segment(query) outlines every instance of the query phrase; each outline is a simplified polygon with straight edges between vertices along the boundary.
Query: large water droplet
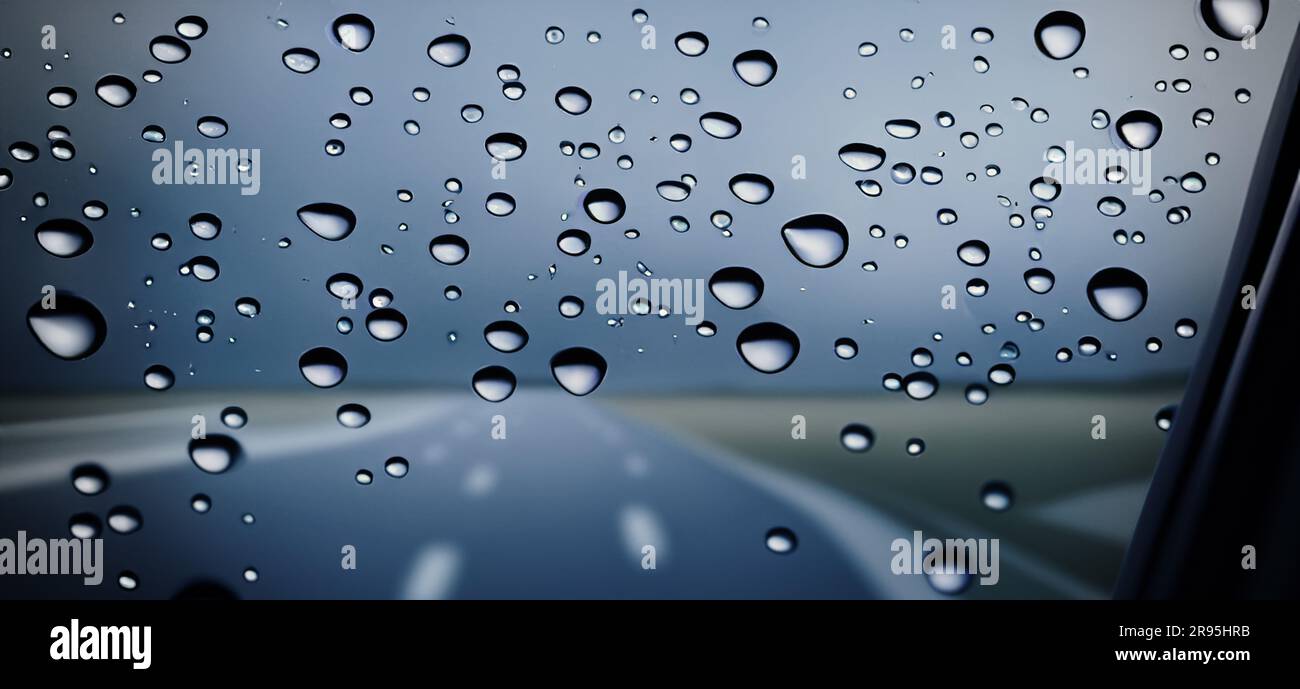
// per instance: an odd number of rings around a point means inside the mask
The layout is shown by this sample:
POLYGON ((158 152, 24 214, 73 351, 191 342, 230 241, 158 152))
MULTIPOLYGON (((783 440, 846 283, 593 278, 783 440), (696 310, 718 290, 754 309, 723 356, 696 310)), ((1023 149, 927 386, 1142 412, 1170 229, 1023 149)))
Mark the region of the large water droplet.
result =
POLYGON ((40 344, 53 355, 66 360, 79 360, 93 355, 103 344, 107 331, 107 325, 100 311, 89 301, 73 295, 60 292, 53 301, 55 308, 44 309, 41 302, 34 303, 28 311, 27 318, 28 327, 40 344))
POLYGON ((190 458, 197 467, 206 473, 217 474, 226 472, 236 464, 242 456, 242 449, 238 442, 229 436, 218 434, 209 434, 205 438, 193 439, 189 442, 188 450, 190 458))
POLYGON ((327 240, 336 241, 346 238, 353 230, 356 224, 356 216, 350 209, 338 204, 322 202, 305 205, 297 211, 298 218, 306 227, 319 236, 327 240))
POLYGON ((691 57, 697 57, 705 53, 709 45, 708 38, 703 33, 692 31, 683 33, 677 36, 675 40, 675 45, 682 54, 691 57))
POLYGON ((1047 270, 1042 268, 1033 268, 1025 272, 1023 276, 1027 287, 1033 292, 1037 294, 1045 294, 1051 290, 1054 285, 1054 274, 1047 270))
POLYGON ((182 62, 190 56, 191 51, 188 45, 180 39, 169 36, 158 36, 151 41, 149 48, 151 55, 158 61, 169 64, 182 62))
POLYGON ((436 237, 430 243, 429 250, 432 257, 440 263, 447 265, 458 265, 467 259, 469 252, 469 246, 466 240, 459 236, 449 234, 436 237))
POLYGON ((516 378, 512 372, 501 366, 487 366, 477 371, 472 377, 472 386, 475 392, 483 399, 489 402, 500 402, 508 398, 516 388, 516 378))
POLYGON ((1145 110, 1132 110, 1122 115, 1116 119, 1116 132, 1121 141, 1130 148, 1137 150, 1143 150, 1153 147, 1158 140, 1162 132, 1162 121, 1154 114, 1145 110))
POLYGON ((366 325, 368 333, 377 340, 385 342, 396 340, 405 333, 407 326, 407 318, 399 311, 392 308, 382 308, 372 311, 366 318, 366 325))
POLYGON ((774 191, 774 186, 771 180, 765 176, 754 173, 743 173, 733 177, 729 183, 730 190, 738 199, 750 204, 761 204, 770 199, 774 191))
POLYGON ((738 77, 748 85, 756 87, 764 86, 773 79, 777 71, 777 63, 774 57, 766 51, 760 50, 751 50, 739 54, 733 61, 733 68, 738 77))
POLYGON ((1043 17, 1039 22, 1035 30, 1035 41, 1040 51, 1045 55, 1056 60, 1062 60, 1070 58, 1082 47, 1086 32, 1083 20, 1076 14, 1066 11, 1054 11, 1043 17))
POLYGON ((573 347, 561 351, 552 357, 550 363, 552 374, 559 385, 568 392, 577 396, 584 396, 595 390, 601 384, 608 368, 605 359, 595 351, 581 347, 573 347))
POLYGON ((689 197, 692 188, 685 183, 672 180, 667 180, 656 185, 656 190, 660 197, 668 201, 675 202, 683 201, 689 197))
POLYGON ((584 210, 593 221, 603 224, 611 224, 616 222, 624 215, 626 204, 622 196, 615 190, 606 188, 592 189, 585 197, 583 203, 584 210))
POLYGON ((433 61, 445 67, 455 67, 463 63, 468 59, 471 49, 469 41, 463 36, 456 34, 448 34, 432 40, 427 49, 428 55, 433 61))
POLYGON ((498 217, 502 217, 507 216, 514 212, 516 205, 514 198, 510 195, 504 192, 492 192, 487 198, 485 202, 485 208, 489 214, 498 217))
POLYGON ((485 141, 485 147, 489 155, 496 160, 505 161, 511 161, 519 159, 526 153, 527 143, 525 139, 517 134, 504 132, 491 135, 485 141))
POLYGON ((327 347, 317 347, 303 353, 300 357, 299 364, 300 372, 307 381, 316 387, 329 388, 337 385, 343 381, 346 376, 348 365, 346 360, 339 352, 327 347))
POLYGON ((136 87, 130 80, 123 76, 114 74, 103 76, 97 83, 95 89, 96 95, 105 103, 116 108, 126 107, 136 96, 136 87))
POLYGON ((977 240, 970 240, 959 246, 957 251, 959 259, 965 264, 973 266, 981 266, 989 259, 989 247, 985 242, 977 240))
POLYGON ((1111 321, 1124 321, 1133 318, 1144 308, 1147 298, 1147 283, 1139 274, 1124 268, 1113 267, 1101 270, 1090 279, 1087 288, 1089 301, 1097 312, 1111 321))
POLYGON ((799 353, 800 343, 796 334, 788 328, 778 323, 766 322, 748 326, 737 336, 737 349, 742 359, 753 368, 762 373, 773 374, 784 370, 791 365, 799 353))
POLYGON ((375 28, 373 22, 365 16, 353 13, 338 17, 333 24, 334 35, 342 46, 353 52, 361 52, 367 49, 373 40, 375 28))
POLYGON ((52 219, 42 223, 37 228, 35 234, 36 240, 43 249, 52 255, 63 258, 70 258, 78 256, 88 251, 93 244, 93 236, 88 228, 80 222, 69 219, 52 219))
POLYGON ((588 111, 592 103, 591 95, 578 86, 568 86, 557 91, 555 98, 556 104, 565 112, 572 115, 581 115, 588 111))
POLYGON ((529 337, 525 329, 516 323, 509 321, 495 321, 484 328, 484 340, 495 350, 505 353, 511 353, 519 351, 527 344, 529 337))
POLYGON ((711 136, 721 139, 729 139, 738 135, 741 130, 741 122, 734 116, 720 112, 710 112, 701 116, 699 120, 702 129, 711 136))
POLYGON ((902 386, 906 394, 912 399, 921 400, 927 399, 937 392, 939 385, 938 380, 934 375, 927 372, 915 372, 906 376, 902 381, 902 386))
POLYGON ((716 271, 710 279, 709 288, 714 297, 725 306, 732 309, 746 309, 755 304, 761 297, 764 287, 764 282, 758 273, 746 267, 727 267, 716 271))
POLYGON ((561 233, 557 239, 557 247, 564 253, 571 256, 579 256, 583 254, 590 248, 591 242, 591 237, 587 232, 577 229, 570 229, 561 233))
POLYGON ((1265 21, 1268 9, 1268 0, 1201 0, 1200 5, 1201 14, 1207 25, 1216 35, 1229 40, 1240 41, 1259 33, 1265 21))
POLYGON ((349 403, 340 406, 336 412, 336 418, 341 425, 347 428, 359 428, 364 426, 370 421, 371 417, 370 411, 363 405, 355 403, 349 403))
POLYGON ((316 52, 306 48, 293 48, 285 51, 282 55, 282 61, 285 66, 294 72, 302 74, 310 73, 318 67, 320 61, 319 56, 316 52))
POLYGON ((858 171, 868 171, 876 169, 882 165, 886 157, 884 149, 864 143, 851 143, 842 147, 839 151, 839 156, 842 162, 851 168, 858 171))
POLYGON ((888 134, 896 138, 903 139, 910 139, 915 137, 919 134, 921 129, 919 123, 913 120, 907 119, 894 119, 885 123, 885 129, 888 134))
POLYGON ((151 389, 158 391, 163 391, 171 388, 175 382, 175 374, 166 366, 159 364, 148 366, 144 373, 144 384, 151 389))
POLYGON ((841 260, 847 251, 849 238, 847 228, 839 219, 827 214, 810 214, 788 221, 782 229, 782 236, 789 250, 801 262, 808 266, 822 268, 833 266, 841 260))

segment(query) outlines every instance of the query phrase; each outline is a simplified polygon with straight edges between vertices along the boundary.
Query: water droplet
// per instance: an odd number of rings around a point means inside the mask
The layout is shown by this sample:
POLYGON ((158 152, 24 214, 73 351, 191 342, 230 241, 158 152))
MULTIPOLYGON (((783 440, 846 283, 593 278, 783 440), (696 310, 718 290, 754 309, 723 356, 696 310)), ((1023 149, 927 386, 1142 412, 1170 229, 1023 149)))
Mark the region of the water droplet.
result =
POLYGON ((896 138, 903 139, 910 139, 916 137, 920 132, 920 124, 914 120, 904 119, 894 119, 885 123, 885 129, 888 134, 896 138))
POLYGON ((1164 431, 1168 431, 1172 426, 1176 410, 1176 405, 1168 405, 1158 410, 1155 416, 1155 423, 1158 429, 1164 431))
POLYGON ((550 365, 553 376, 558 384, 568 392, 576 396, 584 396, 595 390, 602 382, 606 373, 607 365, 603 357, 593 350, 581 347, 574 347, 560 351, 551 358, 550 365))
POLYGON ((373 22, 365 16, 353 13, 338 17, 333 24, 334 35, 341 45, 348 50, 354 52, 361 52, 367 49, 373 40, 375 29, 373 22))
POLYGON ((777 71, 777 62, 771 54, 763 50, 751 50, 739 54, 733 61, 733 69, 737 76, 745 83, 751 86, 758 87, 764 86, 773 79, 777 71))
POLYGON ((27 321, 29 329, 41 345, 53 355, 65 360, 79 360, 93 355, 103 343, 107 333, 107 325, 100 311, 89 301, 67 293, 59 293, 54 304, 55 308, 44 309, 41 302, 34 303, 28 310, 27 321))
POLYGON ((1151 148, 1159 139, 1163 129, 1161 120, 1151 112, 1144 110, 1132 110, 1120 116, 1116 121, 1116 131, 1122 143, 1134 150, 1143 150, 1151 148))
POLYGON ((489 136, 485 141, 485 147, 489 155, 496 160, 505 161, 512 161, 521 158, 526 151, 527 143, 523 137, 512 133, 499 133, 489 136))
POLYGON ((847 251, 849 238, 847 229, 843 223, 833 216, 826 214, 810 214, 788 221, 782 229, 782 236, 790 252, 802 263, 812 267, 823 268, 833 266, 841 260, 847 251))
POLYGON ((171 388, 175 382, 175 375, 169 368, 160 364, 155 364, 147 368, 144 373, 144 381, 147 387, 154 390, 161 391, 171 388))
POLYGON ((779 554, 791 554, 797 547, 797 537, 793 531, 784 527, 777 527, 768 531, 765 537, 765 545, 769 551, 779 554))
POLYGON ((505 400, 514 392, 516 385, 516 378, 512 372, 501 366, 488 366, 478 370, 473 376, 472 385, 475 392, 484 400, 495 403, 505 400))
POLYGON ((1076 14, 1066 11, 1054 11, 1043 17, 1038 23, 1035 30, 1035 41, 1040 51, 1049 58, 1056 60, 1063 60, 1072 57, 1082 46, 1086 32, 1083 20, 1076 14))
POLYGON ((503 192, 493 192, 486 198, 485 208, 489 214, 499 217, 507 216, 514 212, 516 205, 514 198, 508 194, 503 192))
POLYGON ((878 147, 863 143, 851 143, 842 147, 839 151, 839 157, 844 164, 857 171, 869 171, 879 168, 883 163, 886 157, 886 152, 878 147))
POLYGON ((193 15, 189 15, 178 20, 175 25, 175 29, 177 34, 188 40, 196 40, 204 36, 208 28, 207 21, 198 16, 193 15))
POLYGON ((562 316, 566 318, 575 318, 583 312, 585 305, 581 299, 575 296, 570 295, 562 297, 558 304, 558 309, 562 316))
POLYGON ((710 112, 701 116, 699 120, 702 129, 709 135, 719 139, 729 139, 738 135, 742 129, 740 120, 731 115, 720 112, 710 112))
POLYGON ((77 96, 76 91, 69 87, 63 86, 59 86, 50 89, 47 93, 47 101, 53 106, 60 109, 69 107, 75 103, 77 96))
POLYGON ((82 464, 72 469, 71 478, 74 489, 82 495, 97 495, 108 488, 110 481, 108 474, 102 467, 96 464, 82 464))
POLYGON ((560 89, 555 96, 555 101, 558 107, 565 112, 572 115, 580 115, 586 113, 591 106, 592 102, 590 94, 582 88, 575 86, 569 86, 560 89))
POLYGON ((169 36, 158 36, 151 41, 149 48, 151 55, 160 62, 170 64, 182 62, 190 56, 191 51, 188 45, 182 40, 169 36))
POLYGON ((95 89, 96 94, 104 103, 116 108, 126 107, 136 96, 136 87, 130 80, 123 76, 114 74, 110 74, 101 78, 97 83, 95 89))
POLYGON ((902 386, 908 397, 917 400, 926 400, 937 392, 939 385, 938 379, 932 374, 925 372, 915 372, 903 377, 902 386))
POLYGON ((1050 271, 1040 268, 1034 268, 1025 272, 1023 276, 1027 287, 1033 292, 1037 294, 1046 294, 1054 287, 1054 275, 1050 271))
POLYGON ((527 344, 529 337, 525 329, 516 323, 502 320, 493 322, 484 328, 484 340, 495 350, 505 353, 511 353, 519 351, 527 344))
POLYGON ((593 221, 603 224, 612 224, 621 219, 626 209, 626 204, 622 196, 616 190, 605 188, 590 190, 585 197, 583 203, 584 210, 593 221))
POLYGON ((139 530, 143 524, 142 516, 138 510, 129 506, 118 506, 113 508, 108 512, 107 519, 108 527, 119 534, 129 534, 139 530))
POLYGON ((407 319, 400 311, 390 308, 378 308, 366 316, 366 329, 374 339, 383 342, 393 341, 399 338, 405 333, 407 326, 407 319))
POLYGON ((79 256, 89 251, 93 244, 93 236, 88 228, 80 222, 69 219, 53 219, 40 223, 35 232, 35 237, 39 245, 50 254, 62 258, 70 258, 79 256))
POLYGON ((188 453, 193 463, 204 472, 212 474, 219 474, 230 470, 242 457, 242 449, 238 442, 229 436, 218 434, 210 434, 205 438, 193 439, 189 442, 188 453))
POLYGON ((371 417, 370 411, 363 405, 355 403, 350 403, 340 406, 337 410, 336 417, 340 425, 345 427, 354 429, 363 427, 370 421, 371 417))
POLYGON ((693 31, 679 34, 675 40, 675 45, 681 54, 691 57, 697 57, 705 53, 709 45, 708 39, 703 33, 693 31))
POLYGON ((843 448, 851 452, 859 453, 868 451, 874 445, 874 433, 868 426, 858 423, 853 423, 845 426, 841 431, 840 440, 843 448))
POLYGON ((351 210, 339 204, 322 202, 305 205, 297 211, 298 218, 305 226, 317 235, 327 240, 336 241, 346 238, 353 230, 356 224, 356 216, 351 210))
POLYGON ((1003 481, 988 481, 981 489, 980 495, 982 504, 987 508, 996 512, 1002 512, 1008 510, 1012 506, 1014 498, 1011 487, 1003 481))
POLYGON ((384 469, 386 474, 393 478, 402 478, 406 476, 409 471, 409 464, 407 460, 401 457, 392 457, 385 461, 384 469))
POLYGON ((75 538, 88 539, 98 537, 101 531, 101 522, 97 517, 89 513, 79 513, 70 518, 69 523, 69 531, 75 538))
POLYGON ((762 204, 771 198, 774 188, 772 181, 766 177, 755 173, 745 173, 734 176, 729 183, 730 190, 736 197, 746 203, 753 204, 762 204))
POLYGON ((985 242, 977 240, 970 240, 959 246, 957 252, 959 258, 963 263, 973 266, 980 266, 985 264, 989 256, 989 247, 985 242))
POLYGON ((737 338, 737 349, 742 359, 750 366, 761 373, 774 374, 784 370, 792 364, 799 353, 800 345, 797 335, 787 327, 774 322, 765 322, 751 325, 742 330, 737 338))
POLYGON ((1104 317, 1113 321, 1125 321, 1134 317, 1144 308, 1147 298, 1147 283, 1139 274, 1124 268, 1113 267, 1101 270, 1090 279, 1087 288, 1088 297, 1095 310, 1104 317))
POLYGON ((319 56, 316 52, 306 48, 293 48, 285 51, 282 55, 282 61, 285 66, 294 72, 302 74, 310 73, 318 67, 320 61, 319 56))
POLYGON ((1200 0, 1200 12, 1207 26, 1217 35, 1228 40, 1239 41, 1250 38, 1262 29, 1268 10, 1268 0, 1200 0))
POLYGON ((201 118, 197 122, 197 129, 200 134, 208 138, 219 138, 225 135, 228 131, 228 124, 221 118, 213 116, 206 116, 201 118))
POLYGON ((690 196, 691 189, 686 183, 669 180, 658 183, 656 186, 656 190, 660 197, 668 201, 675 202, 681 202, 690 196))
POLYGON ((709 288, 714 297, 726 307, 739 310, 751 307, 760 299, 765 285, 760 275, 751 269, 743 267, 727 267, 716 271, 709 280, 709 288))
POLYGON ((439 65, 446 67, 455 67, 463 63, 468 59, 471 48, 469 41, 463 36, 456 34, 447 34, 435 39, 428 45, 427 52, 430 58, 439 65))
POLYGON ((348 365, 346 360, 339 352, 327 347, 317 347, 303 353, 298 360, 300 372, 307 381, 316 387, 325 388, 334 387, 343 381, 346 376, 348 365))
POLYGON ((222 423, 226 426, 233 429, 239 429, 246 425, 248 418, 246 413, 242 408, 231 406, 222 410, 221 417, 222 423))
POLYGON ((447 265, 457 265, 466 260, 469 254, 469 246, 467 241, 458 235, 447 234, 436 237, 430 243, 429 250, 432 257, 440 263, 447 265))

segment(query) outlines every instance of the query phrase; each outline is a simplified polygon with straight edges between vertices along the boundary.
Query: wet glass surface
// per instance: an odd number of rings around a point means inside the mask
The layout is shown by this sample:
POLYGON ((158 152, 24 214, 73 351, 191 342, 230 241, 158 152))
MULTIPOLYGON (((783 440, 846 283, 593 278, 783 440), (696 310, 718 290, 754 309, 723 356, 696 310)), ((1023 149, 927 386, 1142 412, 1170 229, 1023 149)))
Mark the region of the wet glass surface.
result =
POLYGON ((825 6, 569 3, 382 3, 353 14, 317 3, 220 3, 194 15, 144 2, 5 7, 0 25, 0 212, 6 288, 0 295, 0 336, 6 341, 0 440, 0 539, 21 530, 55 539, 92 515, 105 539, 106 584, 92 589, 65 577, 4 577, 0 596, 169 597, 202 580, 242 597, 833 596, 1095 597, 1109 593, 1174 409, 1209 323, 1249 190, 1261 143, 1300 10, 1277 2, 1256 18, 1245 1, 1206 16, 1197 2, 1105 2, 1061 14, 1028 3, 825 6), (1002 540, 1000 584, 890 574, 890 542, 919 530, 935 536, 1002 540), (356 547, 357 569, 341 568, 344 546, 356 547), (637 281, 669 287, 638 300, 637 281), (644 545, 655 545, 657 567, 644 570, 644 545))

